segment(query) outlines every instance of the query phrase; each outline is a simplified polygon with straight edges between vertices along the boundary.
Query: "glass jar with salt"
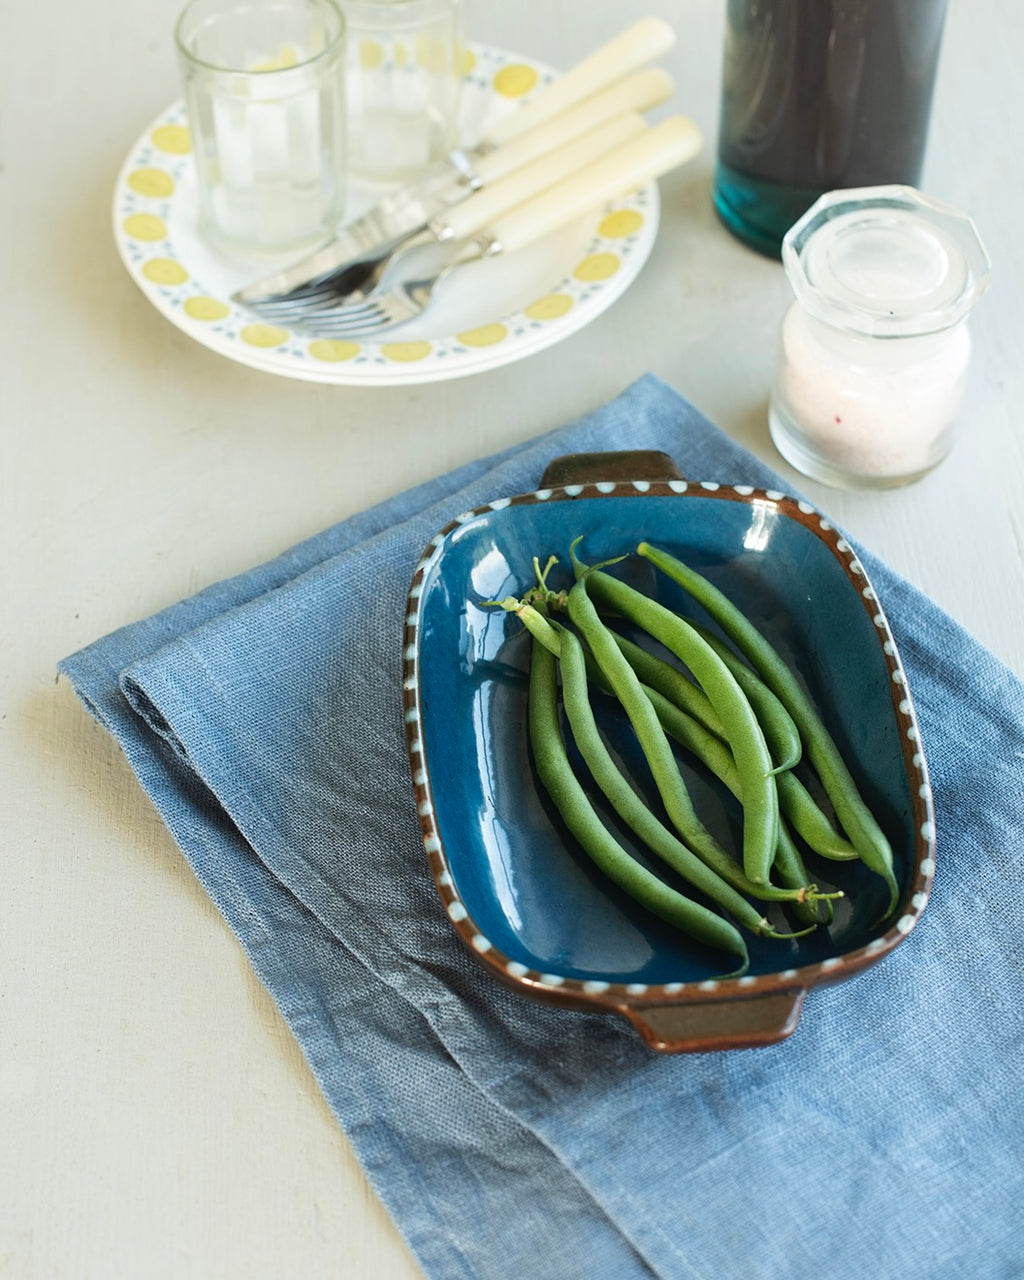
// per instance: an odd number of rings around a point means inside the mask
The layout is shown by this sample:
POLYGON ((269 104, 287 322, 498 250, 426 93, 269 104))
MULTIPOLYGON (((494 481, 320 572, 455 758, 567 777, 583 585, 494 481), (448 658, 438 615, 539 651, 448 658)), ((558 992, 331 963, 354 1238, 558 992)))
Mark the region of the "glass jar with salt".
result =
POLYGON ((769 418, 772 437, 781 454, 803 474, 840 487, 893 487, 914 481, 933 469, 948 453, 965 390, 971 347, 967 318, 988 285, 992 267, 971 218, 904 185, 834 191, 820 198, 788 232, 783 243, 783 262, 796 299, 783 320, 769 418))

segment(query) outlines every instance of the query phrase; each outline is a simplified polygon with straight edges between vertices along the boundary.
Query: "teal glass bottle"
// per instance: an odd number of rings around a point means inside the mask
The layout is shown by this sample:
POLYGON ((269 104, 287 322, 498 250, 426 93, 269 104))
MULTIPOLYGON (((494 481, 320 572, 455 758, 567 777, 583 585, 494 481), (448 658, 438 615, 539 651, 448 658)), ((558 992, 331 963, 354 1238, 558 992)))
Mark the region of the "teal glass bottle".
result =
POLYGON ((889 184, 919 185, 948 0, 727 0, 721 107, 713 197, 720 219, 740 240, 766 255, 779 257, 784 234, 821 195, 834 189, 889 184))

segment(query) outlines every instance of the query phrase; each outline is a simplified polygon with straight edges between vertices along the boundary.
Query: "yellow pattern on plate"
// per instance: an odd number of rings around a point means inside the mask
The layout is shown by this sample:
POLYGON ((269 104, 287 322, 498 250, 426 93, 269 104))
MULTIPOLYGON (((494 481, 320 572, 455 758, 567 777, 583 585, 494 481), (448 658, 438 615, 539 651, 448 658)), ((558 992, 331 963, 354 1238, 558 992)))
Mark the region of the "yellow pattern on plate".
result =
POLYGON ((309 354, 315 359, 326 362, 342 362, 354 358, 362 350, 359 344, 343 340, 317 339, 309 344, 309 354))
POLYGON ((167 235, 167 229, 164 221, 155 215, 144 213, 136 213, 125 218, 122 225, 126 234, 134 239, 147 242, 153 242, 165 239, 167 235))
POLYGON ((508 336, 508 329, 506 325, 496 322, 458 333, 456 338, 465 345, 472 347, 484 347, 493 345, 502 341, 508 336))
POLYGON ((572 308, 574 301, 570 295, 557 293, 551 293, 539 299, 525 308, 523 313, 528 317, 535 320, 544 321, 556 319, 564 315, 572 308))
POLYGON ((620 265, 620 259, 616 254, 608 252, 602 252, 589 256, 579 263, 573 274, 579 280, 583 282, 594 282, 604 280, 615 274, 620 265))
POLYGON ((252 346, 262 348, 272 348, 285 344, 288 339, 287 331, 276 326, 260 324, 252 324, 244 327, 239 334, 242 340, 252 346))
POLYGON ((142 274, 151 282, 161 285, 179 285, 188 280, 188 273, 181 263, 173 259, 164 257, 156 257, 148 260, 142 268, 142 274))
POLYGON ((525 64, 511 64, 501 69, 495 76, 493 81, 495 90, 504 97, 513 98, 522 96, 531 90, 536 84, 539 78, 536 69, 525 64))
POLYGON ((427 357, 432 352, 432 343, 420 340, 385 344, 380 348, 382 354, 386 359, 397 362, 406 363, 418 361, 427 357))
POLYGON ((154 146, 158 149, 167 153, 177 155, 187 154, 191 149, 191 135, 187 126, 168 124, 154 129, 151 135, 151 140, 154 146))
POLYGON ((600 223, 598 229, 600 235, 607 238, 620 238, 628 236, 640 229, 644 220, 642 214, 635 210, 624 209, 615 211, 607 215, 600 223))
POLYGON ((225 318, 231 312, 228 304, 219 299, 204 295, 194 295, 186 300, 183 305, 185 313, 195 320, 203 322, 211 322, 225 318))
POLYGON ((170 197, 175 189, 175 183, 171 175, 160 169, 147 167, 135 170, 127 177, 127 185, 135 192, 143 196, 153 198, 163 198, 170 197))

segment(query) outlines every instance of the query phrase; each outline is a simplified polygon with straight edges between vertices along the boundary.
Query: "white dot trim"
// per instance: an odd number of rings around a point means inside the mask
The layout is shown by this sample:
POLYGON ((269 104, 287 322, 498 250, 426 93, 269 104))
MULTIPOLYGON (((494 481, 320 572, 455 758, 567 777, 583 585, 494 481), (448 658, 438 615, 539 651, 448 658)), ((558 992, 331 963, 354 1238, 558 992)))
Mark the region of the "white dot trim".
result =
POLYGON ((453 922, 460 922, 466 919, 468 915, 467 908, 457 899, 450 902, 447 906, 447 913, 453 922))
POLYGON ((601 482, 597 482, 596 487, 598 491, 604 494, 612 493, 616 487, 616 483, 611 481, 603 481, 601 482))
POLYGON ((579 496, 583 491, 584 486, 581 484, 573 484, 562 487, 565 494, 571 497, 579 496))
POLYGON ((583 991, 589 994, 603 994, 609 990, 610 985, 607 981, 597 980, 588 980, 583 983, 583 991))
POLYGON ((516 978, 523 978, 528 972, 528 968, 520 962, 510 961, 506 965, 506 970, 509 975, 516 978))
POLYGON ((668 486, 671 491, 678 494, 686 492, 689 486, 687 481, 683 480, 671 479, 673 480, 668 481, 668 486))
POLYGON ((477 933, 472 937, 472 944, 475 950, 481 953, 491 950, 492 946, 491 942, 481 934, 477 933))
POLYGON ((490 510, 499 511, 505 509, 510 505, 510 498, 499 498, 489 503, 490 510))
POLYGON ((649 481, 638 480, 633 482, 633 487, 637 492, 644 493, 648 492, 652 486, 649 481))

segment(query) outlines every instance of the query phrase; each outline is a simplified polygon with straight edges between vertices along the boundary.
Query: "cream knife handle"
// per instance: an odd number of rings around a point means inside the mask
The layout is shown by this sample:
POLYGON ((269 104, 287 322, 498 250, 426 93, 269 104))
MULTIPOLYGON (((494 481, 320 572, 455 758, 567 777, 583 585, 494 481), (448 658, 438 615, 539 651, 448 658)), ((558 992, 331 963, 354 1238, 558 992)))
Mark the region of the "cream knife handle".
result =
POLYGON ((654 61, 671 48, 676 40, 674 30, 666 21, 649 16, 632 25, 534 95, 531 101, 496 123, 488 132, 488 141, 499 147, 567 109, 628 74, 654 61))
POLYGON ((634 73, 530 130, 474 162, 473 169, 481 184, 485 187, 539 157, 588 132, 608 120, 628 112, 644 112, 669 100, 674 90, 673 81, 667 72, 660 68, 650 67, 634 73))
POLYGON ((697 154, 703 144, 700 132, 692 121, 682 116, 673 116, 650 129, 643 135, 497 219, 488 229, 488 233, 504 253, 524 247, 556 229, 680 165, 697 154))
POLYGON ((432 221, 431 227, 441 239, 463 239, 485 229, 499 216, 556 185, 567 176, 587 167, 647 131, 649 127, 641 114, 631 112, 610 120, 487 186, 432 221))

